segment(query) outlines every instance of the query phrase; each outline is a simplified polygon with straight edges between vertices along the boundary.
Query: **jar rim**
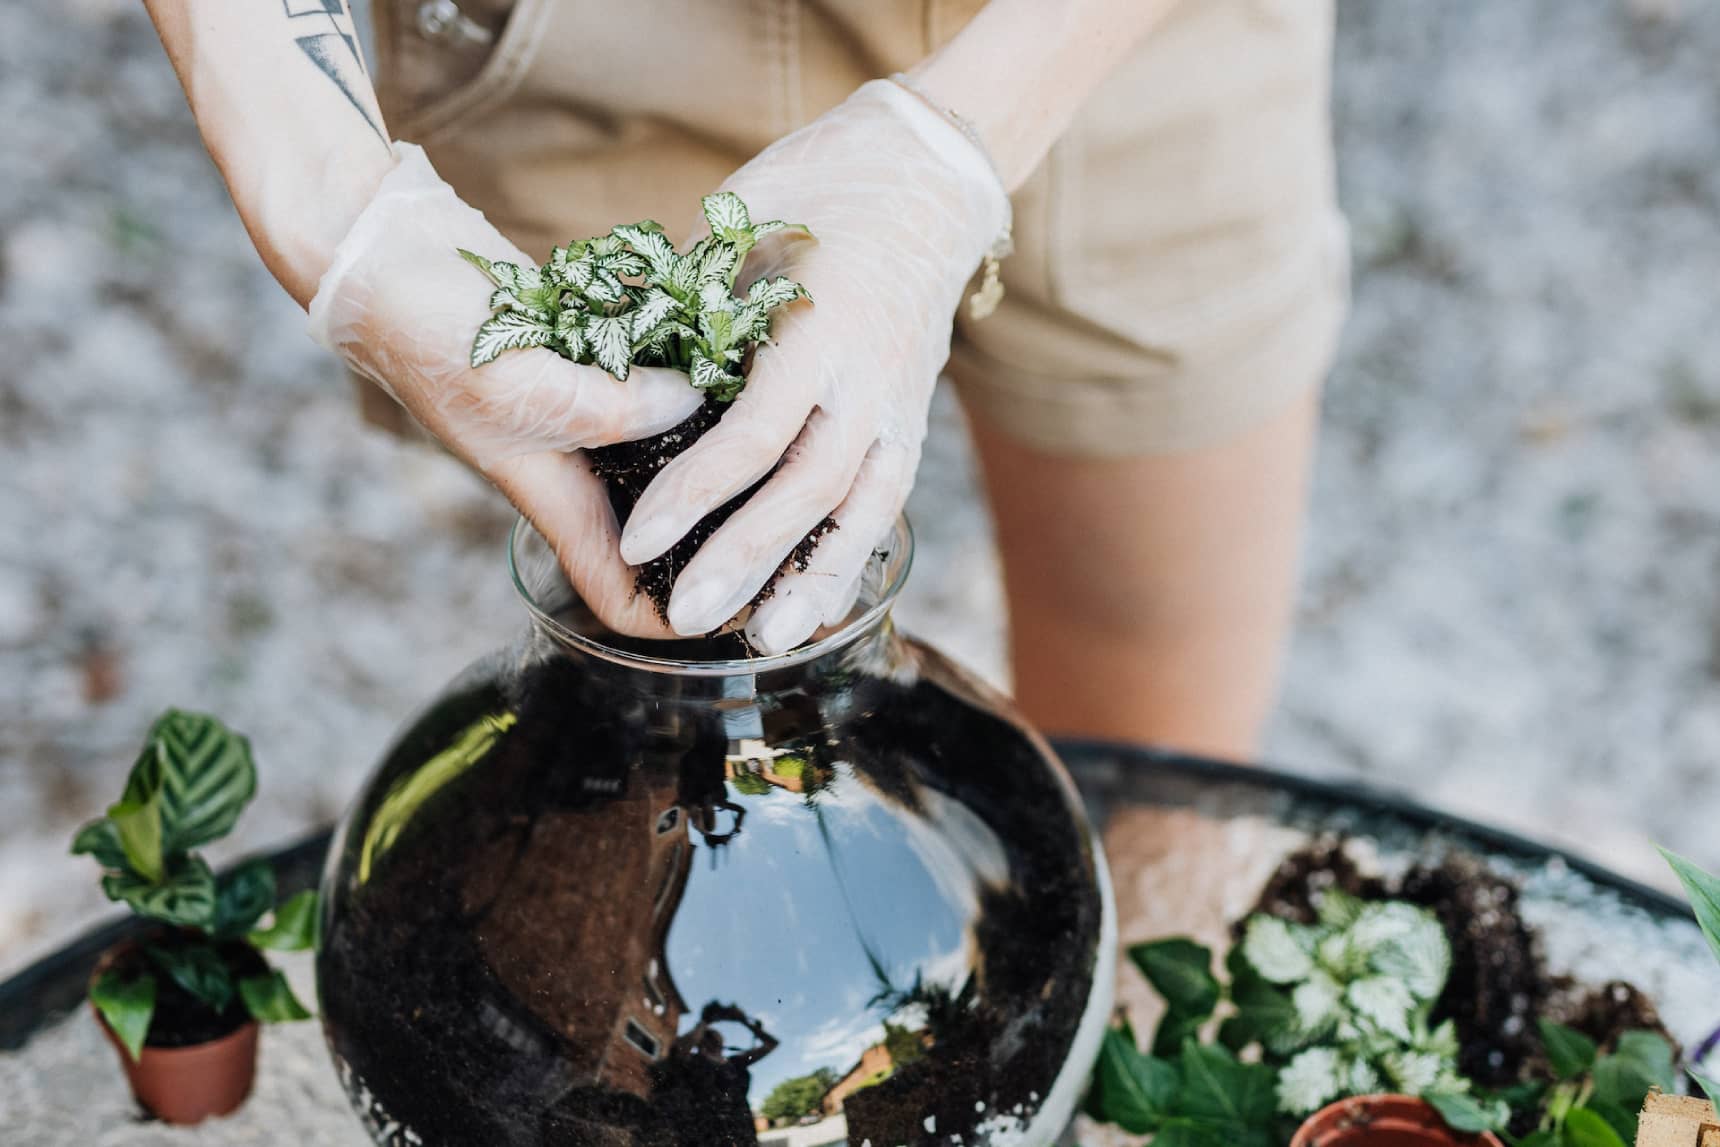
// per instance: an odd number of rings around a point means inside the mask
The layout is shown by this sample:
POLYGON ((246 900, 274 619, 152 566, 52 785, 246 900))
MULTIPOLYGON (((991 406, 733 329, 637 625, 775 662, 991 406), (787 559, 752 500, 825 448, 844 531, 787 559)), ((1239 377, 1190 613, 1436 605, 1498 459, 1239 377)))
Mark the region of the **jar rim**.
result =
POLYGON ((764 673, 802 665, 833 652, 878 626, 895 602, 911 569, 915 546, 914 532, 905 514, 898 516, 888 539, 868 561, 883 560, 882 578, 874 601, 840 627, 818 639, 782 653, 750 658, 695 660, 658 657, 616 647, 564 625, 545 608, 527 582, 521 564, 522 551, 534 542, 543 547, 567 591, 573 592, 548 543, 525 517, 519 517, 510 531, 508 549, 509 573, 516 592, 536 625, 562 643, 609 662, 646 671, 684 676, 719 677, 764 673))

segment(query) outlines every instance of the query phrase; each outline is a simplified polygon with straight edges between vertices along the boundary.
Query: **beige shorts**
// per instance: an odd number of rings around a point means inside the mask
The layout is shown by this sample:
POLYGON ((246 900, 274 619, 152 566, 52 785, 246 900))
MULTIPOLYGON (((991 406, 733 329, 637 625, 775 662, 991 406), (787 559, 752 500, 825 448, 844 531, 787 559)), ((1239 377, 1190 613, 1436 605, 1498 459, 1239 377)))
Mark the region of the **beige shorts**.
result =
MULTIPOLYGON (((1003 264, 1007 298, 990 319, 959 322, 948 370, 969 406, 1001 430, 1049 453, 1117 457, 1190 449, 1223 440, 1276 412, 1325 376, 1347 301, 1347 247, 1335 202, 1329 111, 1332 0, 1188 0, 1104 84, 1015 199, 1016 254, 1003 264)), ((984 0, 459 0, 460 19, 446 0, 375 0, 381 101, 394 135, 424 145, 443 176, 527 251, 545 258, 550 246, 644 217, 690 230, 699 198, 770 141, 826 111, 864 81, 908 67, 960 29, 984 0)))

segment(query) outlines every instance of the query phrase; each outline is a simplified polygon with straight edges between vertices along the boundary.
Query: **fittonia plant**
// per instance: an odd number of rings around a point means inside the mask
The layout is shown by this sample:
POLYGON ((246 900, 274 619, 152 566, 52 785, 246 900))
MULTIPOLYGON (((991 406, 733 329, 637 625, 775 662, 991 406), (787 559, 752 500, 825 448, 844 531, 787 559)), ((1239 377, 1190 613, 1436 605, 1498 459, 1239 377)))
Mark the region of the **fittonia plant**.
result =
POLYGON ((780 221, 752 222, 744 202, 731 192, 704 197, 703 211, 711 232, 684 254, 677 252, 660 225, 649 220, 613 228, 609 234, 555 248, 549 261, 539 268, 492 261, 463 249, 460 254, 491 279, 493 316, 479 327, 471 353, 472 366, 481 366, 508 350, 544 347, 578 363, 597 365, 625 380, 632 365, 663 366, 685 370, 694 386, 720 401, 732 401, 745 385, 744 360, 747 349, 768 335, 772 310, 808 294, 800 285, 782 276, 753 282, 744 296, 735 295, 736 279, 747 255, 762 237, 780 230, 805 228, 780 221))
POLYGON ((1335 891, 1322 898, 1317 925, 1300 925, 1261 915, 1249 920, 1242 946, 1243 959, 1257 974, 1289 996, 1292 1008, 1272 1014, 1278 1021, 1261 1026, 1255 1034, 1272 1057, 1289 1057, 1280 1070, 1278 1092, 1281 1110, 1305 1115, 1344 1095, 1389 1091, 1416 1096, 1449 1095, 1467 1093, 1470 1084, 1457 1071, 1458 1040, 1452 1023, 1430 1026, 1429 1016, 1450 972, 1451 950, 1443 929, 1431 912, 1403 902, 1367 903, 1335 891))

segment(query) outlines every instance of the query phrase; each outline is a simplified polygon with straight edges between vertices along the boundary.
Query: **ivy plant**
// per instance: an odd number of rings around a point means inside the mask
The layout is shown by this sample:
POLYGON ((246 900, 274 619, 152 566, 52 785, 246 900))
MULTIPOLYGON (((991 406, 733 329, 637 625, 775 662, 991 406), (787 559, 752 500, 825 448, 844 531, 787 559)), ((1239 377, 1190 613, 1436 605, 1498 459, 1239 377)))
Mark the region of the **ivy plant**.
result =
POLYGON ((256 791, 256 773, 249 742, 211 716, 170 709, 155 721, 120 797, 103 816, 82 826, 73 839, 71 852, 92 856, 103 869, 102 888, 109 899, 126 904, 138 916, 164 926, 141 943, 144 969, 109 969, 91 985, 90 999, 134 1059, 139 1055, 153 1019, 162 976, 220 1015, 238 999, 259 1022, 276 1022, 310 1017, 278 969, 255 975, 235 966, 231 957, 236 944, 256 950, 300 950, 313 946, 317 895, 307 890, 277 905, 276 877, 268 861, 252 859, 218 877, 197 850, 227 835, 256 791))
POLYGON ((609 234, 558 247, 540 268, 493 261, 463 249, 459 253, 490 279, 492 316, 476 332, 471 354, 474 368, 494 360, 506 350, 543 347, 577 363, 596 365, 625 380, 632 365, 672 367, 688 373, 691 384, 718 401, 731 402, 743 389, 746 351, 768 336, 773 309, 808 295, 802 286, 783 277, 756 280, 742 297, 735 294, 736 279, 747 255, 764 235, 801 226, 780 221, 753 222, 743 201, 731 192, 720 192, 703 199, 703 212, 711 232, 684 253, 677 252, 660 225, 650 220, 613 228, 609 234))
POLYGON ((1555 1081, 1537 1100, 1542 1114, 1536 1130, 1515 1141, 1518 1147, 1627 1147, 1636 1140, 1638 1113, 1651 1089, 1672 1090, 1675 1084, 1674 1055, 1671 1045, 1654 1033, 1643 1031, 1624 1032, 1613 1052, 1603 1055, 1594 1041, 1573 1029, 1542 1019, 1537 1023, 1555 1081))

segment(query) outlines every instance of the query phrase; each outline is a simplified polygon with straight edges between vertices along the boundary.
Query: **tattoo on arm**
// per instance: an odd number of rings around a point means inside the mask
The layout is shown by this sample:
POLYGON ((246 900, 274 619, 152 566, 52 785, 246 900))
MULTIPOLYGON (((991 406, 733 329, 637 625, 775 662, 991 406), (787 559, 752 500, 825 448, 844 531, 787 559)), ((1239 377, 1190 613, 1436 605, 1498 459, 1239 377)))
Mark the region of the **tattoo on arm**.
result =
POLYGON ((368 109, 362 95, 369 87, 370 81, 357 40, 351 29, 351 20, 342 0, 281 0, 287 18, 292 24, 296 43, 317 68, 334 83, 385 144, 389 141, 381 126, 368 109))

